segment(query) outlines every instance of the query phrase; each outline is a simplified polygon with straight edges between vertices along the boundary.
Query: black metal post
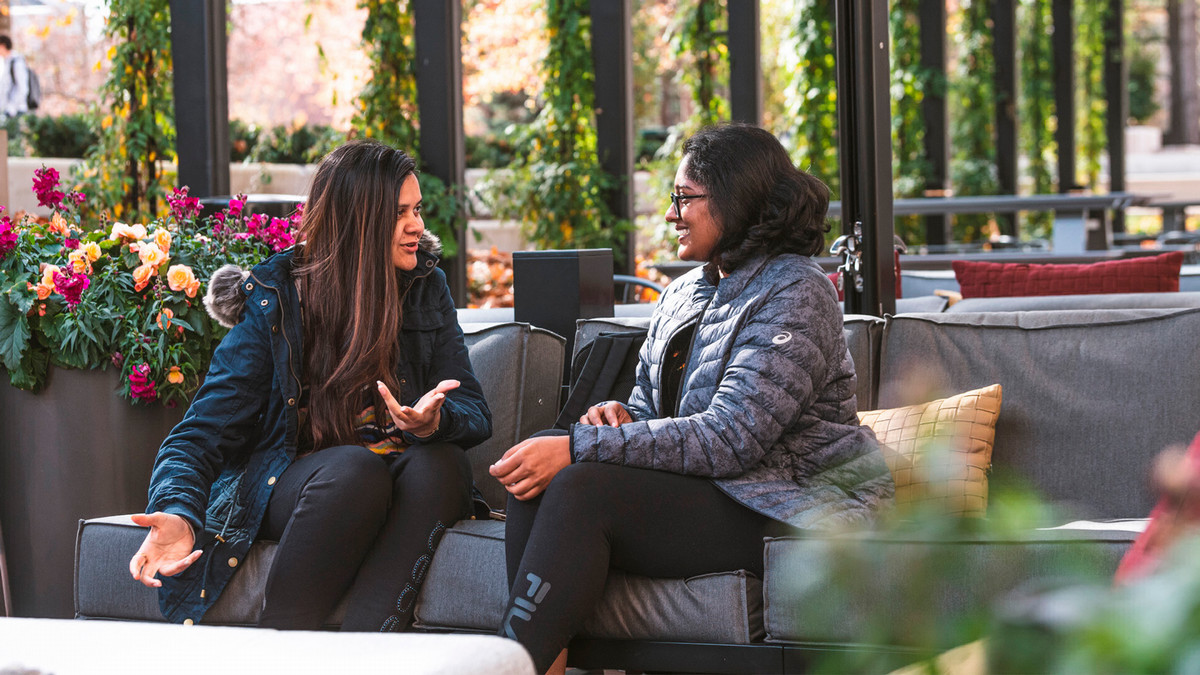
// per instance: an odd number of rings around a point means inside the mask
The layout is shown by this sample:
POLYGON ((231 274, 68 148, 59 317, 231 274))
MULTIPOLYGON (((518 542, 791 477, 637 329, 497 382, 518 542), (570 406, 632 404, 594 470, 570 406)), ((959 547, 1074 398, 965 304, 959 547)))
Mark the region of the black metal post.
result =
POLYGON ((763 100, 760 41, 760 0, 734 0, 728 3, 728 38, 730 71, 731 116, 734 121, 760 125, 762 120, 763 100))
POLYGON ((226 0, 170 0, 172 57, 174 65, 173 73, 178 184, 188 186, 191 196, 202 197, 228 194, 230 189, 230 154, 227 75, 226 0))
MULTIPOLYGON (((634 159, 633 88, 631 0, 592 0, 590 7, 596 117, 597 149, 601 166, 615 180, 616 186, 608 196, 608 203, 615 216, 631 221, 635 218, 633 189, 634 159)), ((631 232, 626 238, 621 251, 614 251, 614 268, 619 274, 634 274, 636 267, 636 238, 631 232)))
MULTIPOLYGON (((922 104, 924 127, 925 157, 929 167, 925 190, 925 197, 944 197, 948 195, 950 155, 946 65, 946 38, 947 16, 945 0, 919 2, 918 15, 921 48, 920 63, 931 74, 922 104)), ((953 238, 948 217, 940 215, 925 216, 926 243, 932 245, 947 245, 953 238)))
POLYGON ((861 223, 864 287, 861 295, 848 283, 845 294, 845 311, 881 316, 895 312, 894 235, 892 195, 888 31, 888 0, 835 0, 840 175, 842 188, 843 230, 852 234, 856 224, 861 223))
MULTIPOLYGON (((463 184, 465 172, 465 145, 463 123, 461 36, 462 11, 460 0, 413 0, 415 44, 417 64, 416 73, 420 128, 420 153, 424 170, 444 181, 452 190, 463 184)), ((460 224, 454 233, 459 248, 457 256, 444 258, 440 265, 446 273, 453 300, 459 308, 466 305, 466 218, 460 213, 455 220, 460 224)))
MULTIPOLYGON (((1124 0, 1109 0, 1105 24, 1105 57, 1104 80, 1107 103, 1106 131, 1109 154, 1109 192, 1124 192, 1126 188, 1125 124, 1129 114, 1128 79, 1128 69, 1124 56, 1124 0)), ((1115 210, 1113 214, 1112 227, 1114 233, 1125 232, 1125 214, 1123 210, 1115 210)))
MULTIPOLYGON (((1018 191, 1017 71, 1016 18, 1016 0, 993 0, 993 58, 995 63, 996 137, 996 158, 999 189, 1000 194, 1017 195, 1018 191)), ((1017 237, 1019 231, 1016 214, 996 214, 1001 234, 1017 237)))
POLYGON ((1052 0, 1053 32, 1053 56, 1056 118, 1058 122, 1055 134, 1058 151, 1059 192, 1065 193, 1077 189, 1076 180, 1075 95, 1073 49, 1074 39, 1073 0, 1052 0))

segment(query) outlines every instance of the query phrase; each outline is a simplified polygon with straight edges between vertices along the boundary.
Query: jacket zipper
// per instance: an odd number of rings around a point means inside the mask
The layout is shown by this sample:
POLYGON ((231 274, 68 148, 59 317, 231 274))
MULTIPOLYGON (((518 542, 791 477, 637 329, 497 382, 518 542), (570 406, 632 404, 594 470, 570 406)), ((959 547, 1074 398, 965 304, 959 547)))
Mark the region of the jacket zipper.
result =
POLYGON ((280 316, 280 329, 288 348, 287 362, 289 371, 292 377, 298 392, 301 388, 300 379, 295 370, 291 355, 295 350, 289 339, 286 324, 285 304, 282 300, 281 294, 278 288, 265 283, 252 274, 249 276, 255 279, 260 285, 273 291, 276 295, 280 316))

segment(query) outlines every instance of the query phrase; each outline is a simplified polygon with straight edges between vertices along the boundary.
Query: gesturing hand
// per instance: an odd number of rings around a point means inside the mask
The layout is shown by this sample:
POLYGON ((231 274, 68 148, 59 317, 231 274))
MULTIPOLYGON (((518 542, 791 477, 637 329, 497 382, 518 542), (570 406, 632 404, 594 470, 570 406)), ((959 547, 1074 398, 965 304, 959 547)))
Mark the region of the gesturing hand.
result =
POLYGON ((590 425, 618 427, 633 420, 630 414, 623 404, 614 400, 589 407, 578 423, 590 425))
POLYGON ((132 516, 133 523, 150 528, 145 540, 130 562, 129 569, 133 578, 149 587, 156 588, 162 585, 155 575, 173 576, 183 571, 201 556, 202 550, 194 550, 194 536, 190 526, 181 516, 160 512, 145 515, 137 514, 132 516))
POLYGON ((423 395, 413 407, 405 406, 398 403, 386 385, 382 382, 377 381, 377 387, 390 412, 393 421, 399 429, 420 437, 425 437, 434 433, 440 425, 440 410, 445 398, 446 393, 460 386, 459 380, 443 380, 437 384, 435 388, 423 395))
POLYGON ((569 437, 565 436, 549 436, 529 439, 511 448, 495 463, 489 469, 489 473, 499 481, 504 488, 516 498, 522 501, 532 499, 541 493, 559 471, 571 463, 569 437))

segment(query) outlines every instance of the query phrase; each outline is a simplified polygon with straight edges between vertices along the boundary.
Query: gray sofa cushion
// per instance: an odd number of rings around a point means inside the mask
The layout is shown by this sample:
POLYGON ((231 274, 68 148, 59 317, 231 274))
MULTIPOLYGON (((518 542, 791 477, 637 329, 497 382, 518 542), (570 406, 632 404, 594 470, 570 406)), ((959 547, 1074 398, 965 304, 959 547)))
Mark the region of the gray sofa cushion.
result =
POLYGON ((492 414, 493 436, 468 452, 476 485, 493 509, 503 508, 507 496, 503 489, 487 472, 487 468, 514 445, 537 431, 552 427, 558 412, 557 394, 565 356, 565 339, 550 332, 521 323, 462 323, 472 365, 492 414))
POLYGON ((767 642, 850 642, 947 648, 976 637, 953 632, 970 630, 992 603, 1032 578, 1056 576, 1090 580, 1109 579, 1137 533, 1121 529, 1034 530, 1015 537, 996 535, 963 536, 956 539, 881 534, 841 538, 776 538, 767 540, 764 619, 767 642))
POLYGON ((849 314, 844 316, 844 334, 848 349, 854 364, 857 378, 856 397, 859 411, 875 409, 878 369, 878 360, 884 324, 884 320, 874 316, 849 314))
POLYGON ((1187 442, 1196 432, 1196 415, 1200 407, 1200 350, 1195 349, 1195 336, 1200 334, 1200 309, 1151 309, 969 314, 904 315, 887 319, 880 362, 879 408, 897 407, 998 383, 1003 386, 1003 402, 996 427, 992 484, 1017 479, 1030 483, 1047 499, 1077 508, 1076 517, 1101 518, 1145 517, 1155 502, 1146 479, 1152 458, 1168 444, 1187 442))
MULTIPOLYGON (((743 644, 762 638, 762 586, 759 580, 741 570, 682 579, 654 579, 615 572, 610 575, 596 613, 585 625, 584 636, 621 639, 650 639, 743 644)), ((508 596, 504 552, 504 523, 496 521, 464 521, 447 531, 437 551, 415 610, 416 626, 427 629, 497 631, 502 621, 508 596)))
POLYGON ((944 310, 950 313, 970 313, 990 311, 1021 311, 1121 309, 1171 308, 1200 307, 1200 292, 1165 292, 1161 293, 1135 293, 983 298, 965 298, 944 310))
MULTIPOLYGON (((618 573, 611 575, 595 615, 583 631, 588 636, 623 639, 650 638, 700 642, 745 643, 762 638, 762 583, 756 578, 739 571, 684 579, 652 579, 618 573)), ((444 534, 417 602, 415 620, 417 628, 495 632, 500 625, 508 595, 504 559, 504 522, 462 520, 444 534)), ((81 521, 77 542, 76 579, 76 617, 161 621, 156 592, 131 579, 127 563, 144 538, 145 530, 133 524, 127 515, 81 521)), ((207 625, 256 625, 261 612, 266 580, 277 546, 276 542, 257 541, 228 586, 203 621, 207 625)), ((345 609, 340 605, 325 623, 332 628, 340 624, 345 609)))

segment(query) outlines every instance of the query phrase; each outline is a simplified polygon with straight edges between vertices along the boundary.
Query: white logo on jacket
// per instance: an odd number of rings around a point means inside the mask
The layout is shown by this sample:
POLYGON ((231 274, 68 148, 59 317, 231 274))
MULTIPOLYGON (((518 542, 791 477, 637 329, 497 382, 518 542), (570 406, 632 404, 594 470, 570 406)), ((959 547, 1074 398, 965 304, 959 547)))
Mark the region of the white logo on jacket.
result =
POLYGON ((784 344, 788 342, 792 339, 792 333, 785 331, 771 339, 773 343, 779 345, 784 344))

